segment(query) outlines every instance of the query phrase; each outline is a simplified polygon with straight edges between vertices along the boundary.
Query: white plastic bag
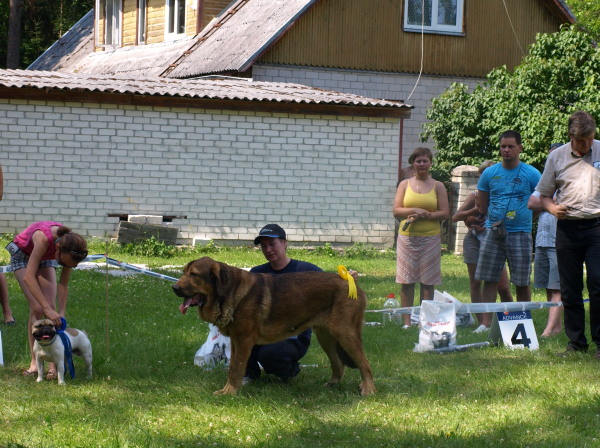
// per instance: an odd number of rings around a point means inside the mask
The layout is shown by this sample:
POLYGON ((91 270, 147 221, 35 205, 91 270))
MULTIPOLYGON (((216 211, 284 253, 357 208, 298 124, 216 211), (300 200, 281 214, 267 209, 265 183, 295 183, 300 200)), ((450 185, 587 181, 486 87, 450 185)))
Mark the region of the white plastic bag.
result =
MULTIPOLYGON (((456 325, 460 327, 468 327, 474 325, 475 321, 471 313, 456 313, 456 325)), ((455 298, 445 291, 441 293, 436 290, 433 295, 440 294, 444 297, 447 302, 453 303, 457 305, 457 308, 461 306, 462 302, 455 298)), ((434 300, 438 300, 438 298, 434 298, 434 300)))
POLYGON ((414 352, 424 352, 456 345, 456 305, 452 303, 427 300, 422 302, 420 313, 420 324, 419 343, 415 345, 414 352))
POLYGON ((219 329, 215 325, 209 324, 209 333, 206 341, 195 354, 194 360, 194 364, 198 366, 213 367, 216 365, 220 364, 229 365, 231 354, 231 347, 230 338, 220 333, 219 329))

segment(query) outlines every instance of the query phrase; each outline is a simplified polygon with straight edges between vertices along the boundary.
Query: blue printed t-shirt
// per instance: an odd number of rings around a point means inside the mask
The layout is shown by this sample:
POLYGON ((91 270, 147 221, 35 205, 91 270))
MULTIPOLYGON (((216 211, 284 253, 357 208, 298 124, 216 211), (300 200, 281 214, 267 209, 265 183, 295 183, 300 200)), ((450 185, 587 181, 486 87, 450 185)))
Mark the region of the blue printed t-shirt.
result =
POLYGON ((478 190, 489 193, 488 215, 486 221, 486 227, 490 229, 493 223, 504 219, 507 232, 532 232, 532 211, 528 209, 527 204, 529 199, 541 177, 541 173, 533 166, 520 162, 516 168, 508 170, 503 167, 501 162, 488 168, 483 172, 477 186, 478 190))

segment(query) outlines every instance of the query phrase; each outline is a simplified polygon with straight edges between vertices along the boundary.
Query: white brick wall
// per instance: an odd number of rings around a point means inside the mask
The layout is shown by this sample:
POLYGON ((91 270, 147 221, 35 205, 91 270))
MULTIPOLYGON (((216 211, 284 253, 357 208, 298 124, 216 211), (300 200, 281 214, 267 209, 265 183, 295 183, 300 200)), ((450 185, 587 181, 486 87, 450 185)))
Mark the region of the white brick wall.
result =
MULTIPOLYGON (((423 145, 420 139, 420 134, 423 130, 423 124, 427 122, 426 117, 427 110, 431 105, 433 98, 439 95, 454 82, 461 82, 473 87, 483 80, 474 78, 470 78, 431 76, 422 76, 409 100, 409 96, 417 82, 418 74, 397 74, 376 72, 285 66, 264 65, 256 64, 252 70, 253 78, 258 81, 291 82, 331 90, 356 94, 374 98, 402 100, 414 107, 410 119, 404 121, 404 136, 403 140, 404 150, 402 164, 406 167, 409 154, 417 147, 423 145)), ((433 149, 434 143, 430 141, 425 144, 433 149)))
POLYGON ((3 146, 0 162, 4 169, 5 187, 0 216, 0 232, 17 232, 34 220, 57 220, 88 236, 114 236, 118 218, 108 218, 107 214, 186 215, 187 219, 175 220, 173 225, 179 228, 181 241, 189 243, 196 239, 252 240, 262 225, 271 222, 281 223, 294 242, 366 243, 390 246, 393 242, 394 220, 391 214, 397 167, 399 124, 397 119, 359 118, 224 111, 206 111, 109 105, 0 100, 0 134, 3 146))

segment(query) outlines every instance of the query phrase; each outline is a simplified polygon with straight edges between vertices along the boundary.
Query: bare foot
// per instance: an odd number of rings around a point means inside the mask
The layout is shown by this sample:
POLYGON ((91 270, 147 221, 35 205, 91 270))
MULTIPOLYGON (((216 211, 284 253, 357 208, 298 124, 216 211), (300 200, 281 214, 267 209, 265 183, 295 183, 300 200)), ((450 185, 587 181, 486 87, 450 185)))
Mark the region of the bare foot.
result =
POLYGON ((57 377, 57 371, 56 364, 54 363, 49 363, 47 375, 47 379, 50 380, 56 379, 57 377))
POLYGON ((542 338, 545 338, 561 334, 562 332, 562 328, 558 328, 560 329, 553 329, 555 330, 550 329, 546 329, 541 335, 542 338))

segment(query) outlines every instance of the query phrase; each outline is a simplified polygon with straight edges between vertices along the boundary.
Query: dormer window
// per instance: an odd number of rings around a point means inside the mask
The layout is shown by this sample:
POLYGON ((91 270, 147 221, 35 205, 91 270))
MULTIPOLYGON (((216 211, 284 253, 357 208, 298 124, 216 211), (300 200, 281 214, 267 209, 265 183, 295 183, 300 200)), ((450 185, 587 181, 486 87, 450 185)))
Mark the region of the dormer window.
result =
POLYGON ((166 38, 175 38, 185 34, 185 0, 166 0, 166 38))
POLYGON ((99 11, 96 15, 96 46, 108 49, 119 47, 121 46, 122 26, 122 4, 121 0, 96 0, 96 11, 99 11))
POLYGON ((404 30, 411 32, 421 32, 443 34, 463 34, 463 20, 464 0, 405 0, 404 17, 404 30))
POLYGON ((138 9, 137 32, 137 44, 146 44, 147 16, 147 0, 138 0, 138 9))

